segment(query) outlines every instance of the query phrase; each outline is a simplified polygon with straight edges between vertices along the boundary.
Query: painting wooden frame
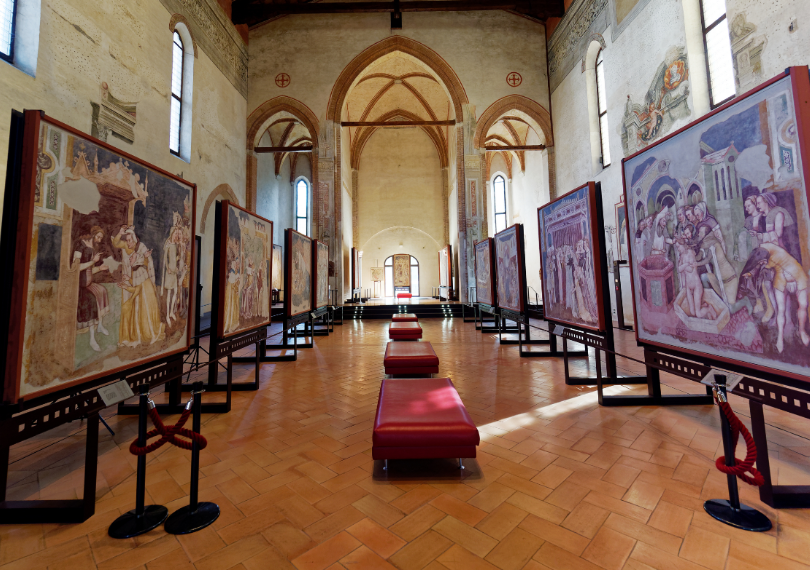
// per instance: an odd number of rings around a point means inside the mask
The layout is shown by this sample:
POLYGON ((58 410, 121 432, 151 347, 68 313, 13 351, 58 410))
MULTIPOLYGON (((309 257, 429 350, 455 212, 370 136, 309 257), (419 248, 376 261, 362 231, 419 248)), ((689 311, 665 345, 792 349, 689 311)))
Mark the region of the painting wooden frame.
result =
POLYGON ((411 284, 411 254, 394 254, 392 257, 392 265, 393 287, 406 287, 410 288, 411 284), (399 270, 404 267, 403 271, 399 270))
POLYGON ((617 250, 614 259, 617 261, 627 261, 627 257, 629 249, 629 229, 627 223, 627 211, 625 201, 620 201, 614 205, 616 225, 616 240, 617 250), (622 249, 622 238, 624 238, 625 244, 625 249, 623 253, 622 249))
POLYGON ((359 263, 359 253, 356 248, 352 247, 351 250, 351 286, 352 292, 359 288, 361 283, 359 263))
POLYGON ((589 182, 551 201, 537 209, 538 221, 539 247, 544 306, 544 320, 602 333, 607 327, 604 316, 604 299, 602 293, 603 276, 601 266, 601 256, 604 255, 599 246, 599 236, 603 230, 599 223, 597 212, 596 186, 594 182, 589 182), (560 228, 559 233, 571 228, 571 220, 578 217, 581 221, 573 228, 581 234, 583 229, 589 229, 587 244, 583 238, 575 244, 565 244, 567 254, 573 261, 570 276, 566 262, 562 264, 559 275, 568 285, 568 279, 575 283, 575 287, 569 292, 577 302, 572 304, 578 307, 582 306, 584 310, 575 315, 570 308, 566 312, 565 301, 556 304, 557 291, 550 289, 554 278, 546 273, 546 269, 551 270, 550 256, 555 252, 555 244, 548 234, 548 227, 555 222, 550 218, 557 218, 559 224, 568 222, 568 228, 560 228), (583 268, 579 261, 581 257, 587 264, 583 268), (586 227, 582 226, 581 218, 586 217, 586 227), (583 278, 578 281, 576 275, 580 271, 583 278), (566 315, 570 310, 571 316, 566 315))
POLYGON ((518 223, 511 226, 496 234, 493 239, 495 244, 497 307, 523 314, 526 304, 525 275, 525 261, 523 247, 523 225, 518 223), (511 245, 515 250, 514 258, 516 263, 509 265, 505 250, 511 245), (506 288, 517 285, 517 303, 510 303, 510 295, 506 288))
POLYGON ((493 238, 489 237, 474 243, 475 261, 476 291, 476 301, 491 306, 495 306, 497 298, 496 291, 496 274, 494 246, 494 242, 493 238), (488 268, 480 264, 481 260, 488 260, 488 268))
POLYGON ((285 280, 285 314, 290 317, 305 313, 312 310, 313 265, 312 252, 312 239, 291 228, 287 228, 285 238, 285 259, 286 263, 285 280), (294 308, 294 305, 299 295, 302 302, 294 308), (296 286, 304 287, 304 291, 297 291, 296 286), (302 275, 298 275, 302 271, 306 272, 302 275), (296 262, 296 257, 301 257, 296 262), (298 264, 304 264, 300 268, 298 264), (309 291, 305 290, 308 285, 309 291))
POLYGON ((452 272, 452 257, 451 253, 452 251, 451 245, 448 244, 438 252, 440 282, 440 286, 452 288, 453 279, 452 272), (443 267, 443 261, 446 262, 446 267, 443 267))
MULTIPOLYGON (((119 355, 124 349, 120 347, 104 356, 104 360, 95 360, 83 366, 92 369, 86 374, 58 383, 59 375, 38 389, 22 391, 26 343, 33 343, 33 338, 26 340, 26 329, 35 327, 34 318, 28 319, 29 301, 38 280, 36 272, 31 271, 32 263, 39 263, 38 255, 34 248, 34 232, 42 225, 49 225, 47 221, 42 221, 34 228, 34 218, 50 219, 53 227, 70 228, 69 237, 76 229, 73 213, 77 211, 63 201, 58 186, 65 183, 58 176, 67 176, 67 180, 83 185, 83 191, 97 192, 101 201, 103 192, 121 192, 120 186, 110 185, 113 167, 120 176, 127 176, 133 185, 130 209, 134 211, 134 204, 141 201, 145 210, 148 198, 145 182, 140 180, 141 173, 147 180, 151 174, 153 196, 169 199, 159 193, 164 180, 187 192, 188 205, 182 208, 189 227, 172 226, 169 231, 172 236, 175 230, 189 235, 189 241, 196 233, 196 185, 46 115, 41 111, 25 111, 21 164, 21 174, 18 187, 12 182, 6 189, 17 195, 16 233, 10 228, 3 228, 3 236, 16 235, 13 257, 13 269, 10 273, 10 314, 3 383, 3 401, 9 403, 30 400, 105 379, 112 379, 124 371, 153 362, 157 362, 187 351, 192 341, 194 323, 192 318, 196 292, 195 288, 196 256, 191 242, 183 251, 182 262, 186 270, 183 282, 188 278, 187 294, 183 295, 187 303, 185 326, 170 333, 181 333, 179 339, 165 350, 146 356, 127 360, 124 364, 103 369, 104 361, 114 355, 119 355), (48 128, 47 142, 40 137, 42 128, 48 128), (108 166, 99 170, 99 153, 108 166), (62 161, 62 154, 68 160, 57 173, 56 168, 62 161), (40 193, 41 184, 49 184, 48 193, 40 193), (113 163, 112 157, 118 158, 118 163, 113 163), (54 208, 50 214, 47 210, 50 206, 54 208)), ((62 236, 62 250, 55 270, 79 275, 83 272, 73 267, 73 248, 66 245, 62 236), (67 266, 63 266, 65 254, 67 255, 67 266)), ((67 355, 65 359, 55 355, 52 362, 75 362, 76 346, 74 340, 73 346, 65 343, 60 350, 67 355)), ((97 210, 76 214, 90 219, 94 213, 100 221, 103 217, 97 210)), ((154 275, 154 263, 149 249, 142 257, 149 257, 147 265, 154 275)), ((165 323, 161 322, 160 331, 151 333, 157 338, 163 333, 165 323)), ((162 320, 162 301, 157 299, 158 314, 162 320)), ((102 237, 112 239, 112 231, 102 232, 102 237)), ((128 213, 127 224, 134 218, 134 213, 128 213)), ((7 194, 6 207, 14 203, 7 194)), ((123 195, 119 199, 125 206, 127 197, 123 195)), ((120 233, 126 225, 122 225, 117 238, 124 240, 120 233)), ((75 307, 73 311, 74 327, 77 318, 75 307)), ((136 254, 139 250, 141 242, 136 240, 136 254)), ((112 275, 119 269, 105 269, 112 275)), ((130 275, 127 280, 131 288, 133 282, 130 275)), ((63 297, 59 297, 59 307, 63 304, 63 297)), ((102 322, 100 314, 96 326, 102 322)), ((61 282, 57 276, 57 289, 61 282)), ((134 226, 131 234, 136 237, 134 226)), ((40 322, 40 328, 48 326, 40 322)), ((154 285, 154 280, 145 278, 154 285)), ((60 317, 54 316, 56 323, 60 317)))
POLYGON ((318 309, 327 305, 329 302, 328 270, 329 256, 329 250, 328 245, 318 240, 312 240, 313 268, 312 309, 318 309))
MULTIPOLYGON (((805 274, 810 264, 810 245, 807 238, 810 221, 810 190, 807 185, 810 180, 810 156, 808 152, 810 121, 810 78, 807 67, 793 67, 745 94, 738 97, 670 135, 623 160, 622 171, 629 229, 636 227, 635 194, 644 195, 641 182, 635 172, 642 158, 666 161, 666 146, 677 140, 681 154, 690 137, 697 137, 702 144, 705 132, 715 127, 726 125, 734 118, 738 120, 745 113, 751 112, 756 117, 753 126, 760 134, 767 126, 767 143, 758 145, 765 149, 760 152, 768 158, 768 167, 774 171, 764 184, 753 185, 753 180, 744 179, 737 195, 737 184, 732 184, 731 171, 728 179, 731 198, 725 197, 730 201, 736 199, 747 201, 746 192, 752 184, 758 195, 762 196, 766 193, 785 194, 785 185, 791 192, 789 198, 793 203, 797 231, 804 241, 797 243, 801 249, 799 262, 805 274), (783 124, 777 128, 769 121, 778 113, 781 120, 787 117, 783 124), (785 182, 785 173, 789 173, 796 180, 785 182), (784 93, 784 102, 771 106, 784 93), (785 135, 791 140, 784 142, 785 135), (775 144, 776 149, 769 147, 775 144)), ((762 329, 755 321, 749 337, 754 339, 747 350, 731 350, 719 349, 709 343, 712 338, 707 335, 702 343, 688 343, 674 340, 670 335, 659 332, 651 334, 642 318, 642 312, 648 312, 646 305, 644 309, 640 308, 642 292, 646 291, 649 281, 639 284, 638 265, 646 259, 646 253, 637 251, 643 240, 631 239, 629 246, 629 259, 634 306, 634 317, 637 342, 641 345, 660 349, 677 354, 683 354, 703 362, 726 367, 744 372, 751 371, 768 374, 769 379, 788 381, 798 380, 806 382, 810 379, 810 367, 805 363, 796 364, 775 358, 772 352, 767 358, 758 356, 753 350, 758 349, 765 351, 766 341, 761 337, 762 329), (761 336, 758 342, 755 335, 761 336)), ((806 358, 810 351, 801 339, 794 338, 784 352, 785 356, 806 358)), ((738 129, 734 133, 734 140, 724 151, 726 156, 741 154, 736 147, 747 147, 740 138, 742 130, 738 129)), ((757 162, 750 156, 740 159, 740 164, 748 169, 757 162)), ((712 196, 712 188, 697 186, 702 198, 712 196)), ((728 211, 743 215, 748 212, 742 208, 729 207, 728 211)), ((714 158, 708 154, 699 156, 702 163, 713 162, 714 158)), ((673 165, 669 162, 664 162, 658 166, 668 173, 673 165)), ((790 304, 795 305, 795 294, 788 291, 782 295, 790 296, 790 304)), ((740 302, 739 293, 745 293, 744 285, 738 284, 738 295, 733 296, 740 302)), ((740 310, 733 307, 727 311, 736 317, 740 310)), ((717 335, 724 331, 730 320, 721 328, 717 325, 717 335)), ((738 275, 744 277, 749 270, 746 265, 738 275)), ((688 198, 693 187, 691 180, 686 190, 688 198)), ((652 172, 657 163, 652 163, 645 172, 652 172)), ((759 317, 755 307, 749 316, 759 317)), ((721 232, 729 229, 718 223, 721 232)), ((737 170, 732 174, 739 183, 737 170)), ((710 147, 714 154, 720 152, 714 147, 710 147)), ((760 242, 756 249, 762 249, 764 242, 760 242)), ((747 129, 744 134, 751 135, 752 129, 747 129)), ((755 199, 755 208, 759 209, 759 201, 755 199)), ((722 184, 715 186, 719 194, 722 184)), ((753 236, 763 235, 755 230, 753 236)), ((775 317, 767 322, 773 324, 775 317)), ((728 283, 724 280, 723 287, 728 283)))
POLYGON ((221 214, 221 228, 219 238, 219 288, 217 332, 219 338, 227 338, 266 326, 271 323, 272 292, 271 293, 273 251, 272 244, 273 222, 255 214, 235 203, 226 200, 219 203, 221 214), (244 259, 243 244, 244 236, 241 227, 233 228, 231 224, 231 207, 239 218, 238 222, 244 219, 249 223, 256 220, 265 225, 264 240, 264 258, 267 274, 263 275, 257 267, 246 269, 242 265, 244 259), (259 318, 250 318, 249 324, 239 327, 247 305, 251 313, 255 310, 259 311, 259 318), (240 235, 239 252, 233 251, 231 230, 236 230, 240 235), (257 295, 254 301, 250 292, 246 292, 242 287, 246 284, 252 289, 256 284, 257 295), (238 270, 231 266, 231 258, 238 252, 238 256, 233 261, 239 264, 238 270), (229 326, 236 316, 236 329, 229 326), (235 274, 238 280, 232 282, 235 274))

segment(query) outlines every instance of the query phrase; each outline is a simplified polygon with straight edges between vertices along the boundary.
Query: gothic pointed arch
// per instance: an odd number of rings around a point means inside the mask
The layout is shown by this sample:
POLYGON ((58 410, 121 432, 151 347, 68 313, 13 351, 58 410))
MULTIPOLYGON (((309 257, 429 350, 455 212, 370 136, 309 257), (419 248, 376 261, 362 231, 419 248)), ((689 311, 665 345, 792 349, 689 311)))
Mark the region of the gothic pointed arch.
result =
POLYGON ((551 117, 549 112, 541 105, 533 100, 521 95, 509 95, 497 100, 486 109, 478 120, 473 142, 475 148, 483 148, 485 141, 486 135, 494 124, 504 115, 513 110, 522 112, 535 121, 543 133, 545 140, 544 144, 548 147, 554 146, 551 117))
POLYGON ((200 233, 205 233, 206 226, 206 221, 210 208, 216 199, 220 198, 228 200, 238 205, 240 204, 239 199, 229 184, 220 184, 211 191, 207 198, 202 211, 202 215, 200 221, 200 233))

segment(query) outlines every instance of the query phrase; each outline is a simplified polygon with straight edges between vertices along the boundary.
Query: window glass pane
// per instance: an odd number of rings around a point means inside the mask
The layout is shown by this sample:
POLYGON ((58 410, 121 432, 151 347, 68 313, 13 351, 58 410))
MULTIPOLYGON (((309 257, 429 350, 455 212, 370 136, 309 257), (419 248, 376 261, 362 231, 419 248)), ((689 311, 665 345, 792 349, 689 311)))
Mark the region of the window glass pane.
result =
POLYGON ((175 43, 173 47, 172 84, 172 94, 178 97, 182 97, 182 84, 183 52, 182 48, 175 43))
POLYGON ((298 232, 306 235, 307 233, 307 227, 306 219, 304 218, 297 218, 296 221, 296 229, 298 232))
POLYGON ((14 16, 15 4, 15 0, 0 0, 0 53, 7 56, 11 55, 12 39, 12 28, 14 16))
POLYGON ((602 147, 603 166, 608 166, 610 163, 609 138, 609 131, 608 127, 607 114, 603 114, 600 118, 600 127, 602 147))
POLYGON ((412 295, 419 296, 419 270, 418 266, 413 266, 412 264, 411 269, 411 273, 410 292, 412 295))
POLYGON ((308 214, 307 207, 308 189, 306 183, 300 180, 296 186, 296 216, 306 218, 308 214))
POLYGON ((606 100, 606 94, 604 74, 604 65, 600 62, 596 68, 596 73, 598 97, 598 108, 599 114, 605 113, 607 109, 606 100))
POLYGON ((494 184, 495 214, 505 212, 506 209, 505 204, 505 180, 499 176, 495 178, 494 184))
POLYGON ((411 266, 418 266, 418 262, 416 258, 412 256, 410 258, 410 262, 411 266))
POLYGON ((725 0, 702 0, 703 13, 704 19, 704 24, 707 28, 726 13, 726 4, 725 0))
POLYGON ((496 233, 500 232, 506 228, 506 214, 496 214, 495 219, 495 223, 496 233))
POLYGON ((384 296, 389 297, 394 297, 393 276, 393 269, 392 265, 388 265, 388 260, 384 270, 384 285, 385 291, 384 296))
POLYGON ((179 100, 173 97, 171 99, 170 126, 170 150, 174 152, 179 152, 180 124, 180 116, 181 104, 179 100))
POLYGON ((393 259, 394 258, 390 257, 386 259, 384 263, 384 266, 393 266, 393 259))
POLYGON ((712 94, 712 103, 715 104, 735 95, 736 91, 734 76, 729 32, 727 19, 723 21, 706 34, 706 43, 712 94))

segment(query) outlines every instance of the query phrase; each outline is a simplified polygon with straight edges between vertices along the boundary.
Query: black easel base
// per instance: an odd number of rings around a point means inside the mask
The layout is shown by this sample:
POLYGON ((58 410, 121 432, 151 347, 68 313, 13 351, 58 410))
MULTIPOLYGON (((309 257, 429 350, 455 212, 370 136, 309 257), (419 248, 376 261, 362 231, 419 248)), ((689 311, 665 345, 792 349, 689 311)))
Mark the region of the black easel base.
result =
POLYGON ((683 405, 712 405, 714 401, 712 395, 663 395, 659 396, 639 395, 613 396, 606 395, 601 397, 600 405, 608 407, 633 406, 646 406, 655 405, 660 406, 683 405))
POLYGON ((704 510, 711 516, 717 520, 733 527, 748 531, 757 532, 765 532, 771 530, 772 524, 766 515, 748 506, 741 504, 739 509, 734 509, 728 500, 715 499, 704 502, 704 510))
POLYGON ((810 508, 810 486, 773 485, 771 489, 771 494, 770 499, 760 497, 763 502, 774 508, 783 509, 810 508))
POLYGON ((135 510, 130 511, 122 515, 113 522, 108 529, 108 533, 110 537, 118 539, 124 539, 139 536, 156 528, 166 521, 168 514, 168 510, 165 506, 157 505, 147 505, 140 517, 135 514, 135 510))
MULTIPOLYGON (((499 344, 504 345, 550 345, 550 339, 531 339, 522 341, 511 339, 499 339, 499 344)), ((503 330, 500 332, 509 332, 503 330)))
MULTIPOLYGON (((563 351, 556 350, 554 351, 532 351, 520 350, 520 357, 544 358, 555 357, 563 357, 564 355, 563 351)), ((588 355, 587 349, 580 351, 568 351, 568 357, 587 357, 588 355)))
MULTIPOLYGON (((293 344, 278 344, 274 345, 266 345, 266 350, 291 350, 297 347, 293 344)), ((298 349, 307 348, 313 348, 313 343, 298 343, 297 346, 298 349)))
MULTIPOLYGON (((603 385, 632 385, 647 384, 649 379, 645 376, 635 376, 631 377, 623 377, 611 378, 603 377, 601 381, 603 385)), ((593 377, 568 377, 565 382, 566 385, 573 386, 595 386, 599 383, 600 379, 593 377)))
POLYGON ((209 502, 200 502, 194 512, 191 512, 190 506, 183 507, 174 512, 166 521, 164 527, 167 533, 176 535, 189 534, 201 530, 216 521, 220 514, 220 509, 217 504, 209 502))
POLYGON ((88 506, 82 498, 72 500, 41 500, 19 501, 0 501, 0 524, 6 524, 81 523, 89 519, 94 513, 95 504, 93 500, 90 504, 88 512, 88 506))

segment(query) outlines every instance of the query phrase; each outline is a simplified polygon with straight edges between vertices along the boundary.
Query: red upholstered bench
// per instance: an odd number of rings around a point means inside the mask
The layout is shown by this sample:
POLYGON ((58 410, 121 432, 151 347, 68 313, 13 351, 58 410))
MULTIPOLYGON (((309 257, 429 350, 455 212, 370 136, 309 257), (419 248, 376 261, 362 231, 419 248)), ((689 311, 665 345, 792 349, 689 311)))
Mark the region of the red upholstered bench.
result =
POLYGON ((395 313, 392 317, 392 322, 418 322, 418 318, 415 314, 409 313, 395 313))
POLYGON ((392 341, 387 344, 384 359, 385 374, 396 376, 428 375, 438 373, 439 360, 430 342, 405 343, 392 341))
POLYGON ((412 294, 411 293, 401 292, 397 292, 396 295, 397 302, 401 299, 408 299, 410 304, 410 299, 412 298, 412 294))
POLYGON ((459 467, 463 468, 461 458, 476 458, 476 447, 480 441, 478 430, 465 408, 451 380, 447 378, 431 378, 427 379, 383 379, 373 428, 372 453, 373 460, 384 460, 393 459, 459 458, 459 467))
POLYGON ((418 322, 392 322, 389 326, 389 338, 393 340, 417 340, 422 338, 422 329, 418 322))

